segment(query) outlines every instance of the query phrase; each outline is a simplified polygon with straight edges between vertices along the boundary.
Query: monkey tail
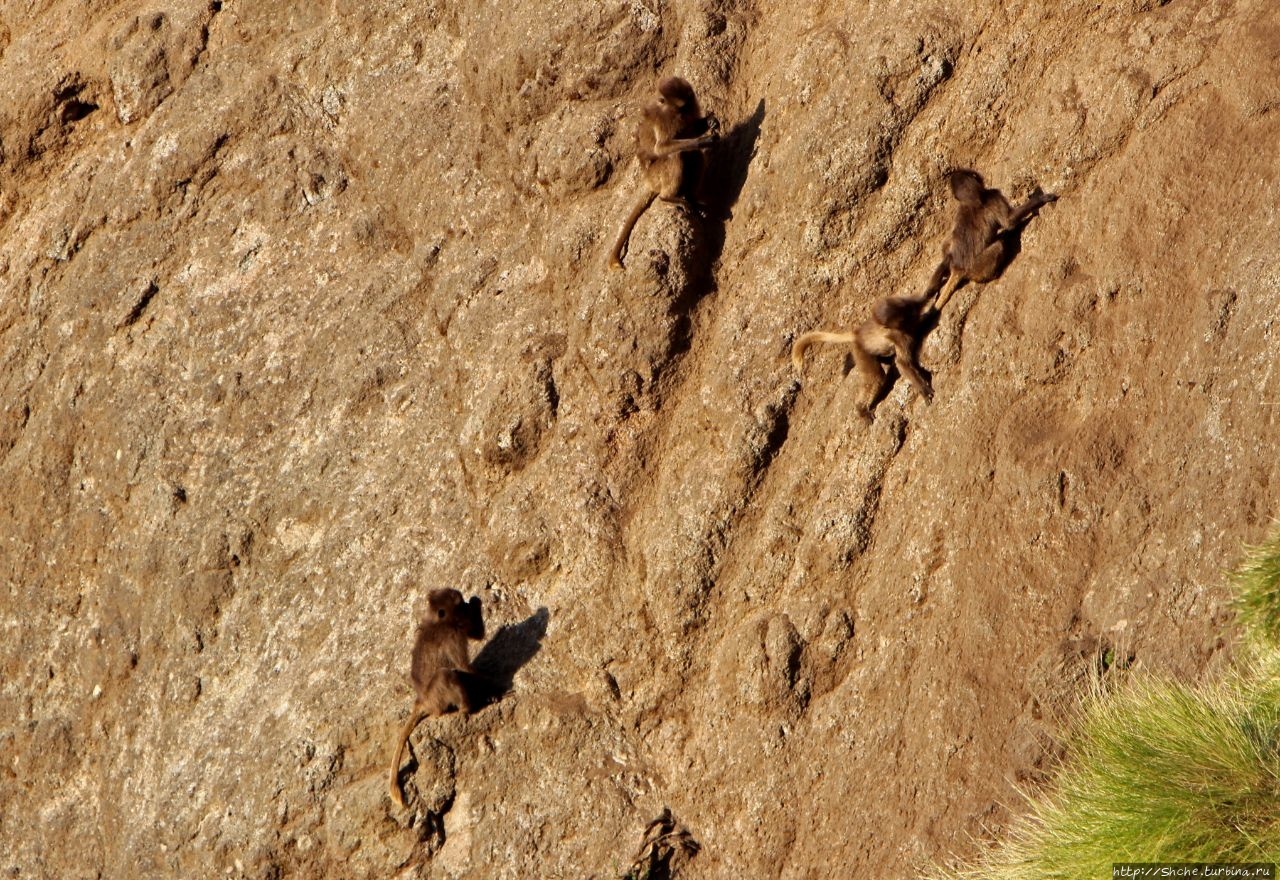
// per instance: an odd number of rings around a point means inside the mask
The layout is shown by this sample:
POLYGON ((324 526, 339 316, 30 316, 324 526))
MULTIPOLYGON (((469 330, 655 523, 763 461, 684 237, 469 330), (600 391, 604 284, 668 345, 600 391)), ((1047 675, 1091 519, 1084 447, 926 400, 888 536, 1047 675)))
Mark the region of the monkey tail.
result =
POLYGON ((851 343, 855 341, 855 335, 851 333, 837 333, 825 331, 813 331, 804 334, 795 341, 792 351, 792 362, 797 372, 802 370, 804 353, 811 344, 818 343, 851 343))
POLYGON ((650 190, 634 207, 624 223, 611 252, 610 263, 611 268, 619 269, 623 268, 621 256, 628 243, 631 232, 641 216, 657 197, 657 193, 650 190))
POLYGON ((400 735, 394 760, 391 767, 389 789, 392 800, 402 808, 406 806, 404 794, 399 781, 399 769, 405 747, 413 730, 426 714, 420 710, 415 708, 400 735))

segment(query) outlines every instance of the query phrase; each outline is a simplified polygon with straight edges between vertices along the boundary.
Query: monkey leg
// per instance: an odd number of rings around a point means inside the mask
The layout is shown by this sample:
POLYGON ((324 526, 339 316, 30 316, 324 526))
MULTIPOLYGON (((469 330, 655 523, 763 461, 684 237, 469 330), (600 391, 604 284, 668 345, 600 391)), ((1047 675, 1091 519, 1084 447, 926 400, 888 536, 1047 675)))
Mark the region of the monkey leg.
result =
POLYGON ((1004 266, 1008 249, 1006 242, 1002 239, 997 239, 983 250, 974 261, 968 275, 969 279, 978 283, 986 283, 995 279, 1001 272, 1004 266))
POLYGON ((705 219, 710 215, 710 208, 704 203, 695 197, 685 194, 679 194, 672 196, 658 196, 661 200, 674 206, 689 216, 705 219))
POLYGON ((708 178, 708 159, 706 150, 683 153, 681 157, 682 169, 680 190, 691 208, 699 216, 705 218, 709 216, 711 211, 705 197, 704 188, 708 178))
POLYGON ((895 362, 899 370, 915 387, 920 394, 928 401, 932 399, 933 391, 930 381, 924 377, 915 361, 914 340, 907 334, 900 331, 890 330, 887 335, 893 343, 895 362))
POLYGON ((455 710, 470 714, 474 709, 474 703, 464 678, 470 674, 463 670, 450 668, 440 670, 435 673, 429 686, 427 709, 434 715, 444 714, 455 710))
POLYGON ((704 163, 701 151, 693 151, 670 157, 651 166, 648 179, 649 184, 658 194, 658 199, 675 206, 689 214, 701 216, 702 212, 694 193, 704 163))
POLYGON ((935 308, 940 311, 959 287, 968 280, 977 283, 987 283, 997 278, 1003 270, 1007 259, 1008 246, 1004 239, 998 238, 980 253, 964 271, 953 269, 947 288, 940 294, 935 304, 935 308))
POLYGON ((399 806, 403 808, 405 805, 404 794, 399 782, 399 769, 405 747, 413 730, 426 714, 421 704, 415 704, 413 711, 410 716, 400 735, 394 759, 391 768, 389 789, 392 800, 399 806))
POLYGON ((610 260, 610 267, 616 269, 623 269, 622 254, 627 247, 632 230, 642 214, 647 210, 658 194, 651 190, 647 190, 645 194, 636 204, 623 224, 612 250, 610 260))
POLYGON ((940 312, 963 281, 968 277, 959 271, 952 270, 946 288, 939 294, 934 306, 935 310, 940 312))
MULTIPOLYGON (((885 374, 877 357, 868 346, 866 335, 860 332, 853 341, 852 350, 855 366, 861 385, 861 394, 857 403, 858 411, 863 418, 870 421, 872 417, 872 408, 883 392, 886 380, 885 374)), ((878 330, 874 330, 872 335, 878 335, 878 330)))
POLYGON ((926 288, 925 299, 940 292, 944 284, 951 275, 951 269, 950 258, 944 252, 944 257, 935 270, 926 288))
POLYGON ((693 215, 702 216, 702 212, 698 206, 684 195, 679 195, 667 196, 663 195, 658 197, 665 203, 673 205, 688 214, 693 215))

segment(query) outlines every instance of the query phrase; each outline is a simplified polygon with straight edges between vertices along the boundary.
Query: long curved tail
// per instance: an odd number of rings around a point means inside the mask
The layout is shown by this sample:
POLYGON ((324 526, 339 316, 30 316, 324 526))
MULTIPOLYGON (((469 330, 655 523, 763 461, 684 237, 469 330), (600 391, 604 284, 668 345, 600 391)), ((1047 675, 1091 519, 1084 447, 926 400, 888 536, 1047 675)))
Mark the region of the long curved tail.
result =
POLYGON ((803 359, 804 353, 809 346, 815 343, 842 343, 847 344, 855 342, 855 335, 851 333, 837 333, 825 331, 813 331, 804 334, 797 339, 793 345, 792 354, 792 363, 797 371, 801 371, 803 367, 803 359))
POLYGON ((392 800, 402 808, 406 806, 403 791, 399 782, 399 769, 405 747, 413 730, 422 719, 426 713, 415 707, 399 738, 394 760, 391 766, 389 790, 392 800))
POLYGON ((630 235, 639 218, 658 196, 650 189, 645 196, 636 204, 624 223, 612 250, 609 263, 611 268, 622 269, 622 255, 628 244, 630 235))

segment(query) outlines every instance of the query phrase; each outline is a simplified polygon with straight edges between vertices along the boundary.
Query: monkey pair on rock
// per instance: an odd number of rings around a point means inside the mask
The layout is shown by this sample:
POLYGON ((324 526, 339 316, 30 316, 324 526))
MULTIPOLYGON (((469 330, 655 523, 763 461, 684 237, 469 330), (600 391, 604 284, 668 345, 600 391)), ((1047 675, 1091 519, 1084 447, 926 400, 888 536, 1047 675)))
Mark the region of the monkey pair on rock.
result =
POLYGON ((659 82, 657 99, 645 106, 636 130, 636 152, 644 180, 644 192, 626 219, 613 247, 609 261, 611 268, 623 269, 622 257, 635 224, 657 197, 691 212, 702 213, 697 197, 699 183, 705 168, 705 150, 720 139, 719 122, 713 114, 703 115, 693 88, 689 82, 679 77, 668 77, 659 82))
POLYGON ((485 632, 480 599, 474 595, 468 602, 457 589, 435 589, 428 596, 428 614, 418 626, 411 661, 411 678, 415 693, 413 710, 399 737, 390 773, 390 794, 396 804, 405 807, 404 795, 399 781, 399 769, 404 749, 413 730, 424 717, 434 717, 454 711, 470 713, 477 707, 476 689, 479 683, 471 666, 468 640, 483 640, 485 632))
POLYGON ((857 407, 864 418, 870 420, 872 407, 883 392, 888 378, 881 362, 892 359, 898 369, 927 401, 932 398, 932 385, 922 372, 917 359, 918 347, 935 317, 963 281, 985 283, 998 277, 1014 254, 1016 236, 1040 207, 1058 199, 1037 187, 1025 202, 1015 208, 999 190, 986 187, 979 173, 963 168, 949 174, 950 187, 959 204, 953 229, 943 249, 943 257, 925 290, 919 294, 898 294, 881 298, 873 304, 871 317, 850 333, 815 331, 800 336, 793 345, 792 360, 797 371, 802 370, 804 351, 814 343, 851 343, 853 357, 862 385, 857 407))

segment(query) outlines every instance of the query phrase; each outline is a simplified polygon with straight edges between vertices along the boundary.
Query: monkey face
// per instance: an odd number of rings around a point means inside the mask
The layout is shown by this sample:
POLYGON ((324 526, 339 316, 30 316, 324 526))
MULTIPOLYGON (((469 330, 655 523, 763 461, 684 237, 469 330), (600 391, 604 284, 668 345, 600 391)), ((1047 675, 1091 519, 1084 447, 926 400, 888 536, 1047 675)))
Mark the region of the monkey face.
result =
POLYGON ((694 93, 692 86, 685 80, 679 77, 667 77, 659 83, 658 90, 662 100, 679 110, 682 110, 693 101, 694 93))
POLYGON ((464 601, 462 592, 451 588, 435 589, 428 595, 429 617, 437 622, 442 622, 476 640, 483 639, 485 630, 483 621, 481 599, 475 595, 468 601, 464 601))
POLYGON ((951 172, 949 176, 949 183, 954 196, 957 200, 963 203, 980 203, 982 193, 985 187, 983 179, 977 172, 966 169, 962 169, 951 172))
POLYGON ((450 617, 456 608, 464 602, 460 591, 450 588, 434 589, 429 595, 428 602, 431 616, 437 620, 444 620, 450 617))

